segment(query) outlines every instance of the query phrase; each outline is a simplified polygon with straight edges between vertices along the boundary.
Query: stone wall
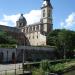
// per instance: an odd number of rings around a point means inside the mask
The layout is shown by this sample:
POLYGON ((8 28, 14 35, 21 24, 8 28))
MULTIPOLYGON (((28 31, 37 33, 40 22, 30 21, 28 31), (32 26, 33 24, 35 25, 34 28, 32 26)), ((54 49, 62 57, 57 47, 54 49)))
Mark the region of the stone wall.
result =
MULTIPOLYGON (((49 59, 54 59, 54 53, 55 49, 52 47, 41 47, 27 46, 20 46, 20 48, 19 46, 17 50, 19 50, 16 52, 21 52, 17 55, 19 55, 18 60, 20 56, 20 58, 23 58, 23 55, 20 54, 22 53, 23 54, 24 53, 24 61, 39 61, 47 59, 51 60, 49 59)), ((22 61, 23 59, 19 60, 22 61)))
POLYGON ((24 55, 24 61, 38 61, 46 59, 53 59, 54 57, 54 48, 52 47, 41 47, 27 46, 18 46, 18 48, 13 48, 15 49, 9 48, 11 49, 5 48, 0 48, 0 63, 3 62, 12 62, 13 63, 18 62, 22 62, 23 60, 23 53, 24 55))
POLYGON ((12 49, 11 47, 11 49, 7 48, 0 48, 0 57, 1 61, 0 62, 11 62, 12 61, 12 57, 13 53, 14 53, 16 57, 16 49, 12 49))

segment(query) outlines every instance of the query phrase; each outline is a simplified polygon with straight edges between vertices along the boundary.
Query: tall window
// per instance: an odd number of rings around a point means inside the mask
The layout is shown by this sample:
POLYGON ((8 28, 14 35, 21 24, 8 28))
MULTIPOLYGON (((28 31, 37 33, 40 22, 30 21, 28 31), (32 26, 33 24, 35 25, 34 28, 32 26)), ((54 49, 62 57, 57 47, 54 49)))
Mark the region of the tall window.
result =
POLYGON ((37 34, 37 38, 38 40, 38 36, 37 34))
POLYGON ((50 13, 51 14, 49 9, 48 13, 48 17, 50 17, 50 13))
POLYGON ((38 31, 39 30, 39 26, 40 25, 36 26, 36 30, 38 31))
POLYGON ((48 17, 52 18, 52 11, 50 9, 48 12, 48 17))
POLYGON ((26 32, 28 32, 28 28, 26 28, 26 32))
POLYGON ((33 26, 33 31, 35 31, 35 26, 33 26))
POLYGON ((4 57, 4 53, 2 52, 0 52, 0 63, 3 63, 4 57))
POLYGON ((37 33, 37 40, 38 38, 38 31, 37 33))
POLYGON ((43 17, 45 17, 45 10, 43 10, 43 17))
POLYGON ((12 62, 15 63, 16 63, 16 59, 14 51, 12 54, 12 62))
POLYGON ((33 40, 34 38, 34 32, 33 34, 33 40))

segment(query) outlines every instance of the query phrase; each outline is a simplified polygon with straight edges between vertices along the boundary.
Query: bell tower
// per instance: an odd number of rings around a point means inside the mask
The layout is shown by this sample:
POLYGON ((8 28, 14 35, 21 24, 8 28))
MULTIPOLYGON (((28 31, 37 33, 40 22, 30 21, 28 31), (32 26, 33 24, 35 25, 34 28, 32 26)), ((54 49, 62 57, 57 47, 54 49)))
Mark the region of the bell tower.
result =
POLYGON ((42 28, 43 27, 42 29, 45 34, 46 34, 52 30, 53 29, 52 18, 52 10, 53 8, 51 4, 50 0, 43 0, 43 3, 41 9, 41 13, 42 17, 41 15, 41 21, 43 24, 42 28))

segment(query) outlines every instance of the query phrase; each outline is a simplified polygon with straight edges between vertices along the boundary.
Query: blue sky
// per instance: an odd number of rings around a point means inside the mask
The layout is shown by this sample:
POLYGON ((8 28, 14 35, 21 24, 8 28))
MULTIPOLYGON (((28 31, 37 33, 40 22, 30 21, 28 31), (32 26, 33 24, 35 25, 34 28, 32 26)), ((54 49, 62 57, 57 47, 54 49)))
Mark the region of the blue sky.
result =
MULTIPOLYGON (((15 22, 19 17, 21 12, 22 13, 23 13, 27 20, 28 24, 29 24, 39 21, 40 15, 41 13, 40 8, 42 4, 43 0, 1 0, 0 3, 0 24, 11 26, 15 26, 15 22)), ((75 0, 51 0, 51 1, 53 8, 53 28, 55 29, 60 28, 64 28, 68 29, 75 30, 75 0)))

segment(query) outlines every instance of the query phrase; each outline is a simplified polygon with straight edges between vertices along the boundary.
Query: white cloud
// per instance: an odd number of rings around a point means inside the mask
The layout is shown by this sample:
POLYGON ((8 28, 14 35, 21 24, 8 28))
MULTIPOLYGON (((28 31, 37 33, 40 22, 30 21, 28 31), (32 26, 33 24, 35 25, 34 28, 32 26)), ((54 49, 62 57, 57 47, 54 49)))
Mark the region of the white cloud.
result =
POLYGON ((11 15, 5 15, 4 13, 3 17, 4 18, 0 20, 0 23, 1 25, 12 26, 12 25, 15 26, 17 18, 18 19, 20 15, 21 14, 11 15))
POLYGON ((60 23, 61 27, 64 27, 64 22, 62 22, 60 23))
MULTIPOLYGON (((40 21, 41 15, 41 10, 32 10, 28 13, 24 14, 25 17, 27 21, 27 24, 32 24, 36 22, 40 21)), ((16 21, 19 19, 20 15, 21 14, 12 15, 8 15, 4 14, 3 17, 4 18, 0 20, 0 24, 3 25, 12 26, 16 26, 16 21)))
POLYGON ((41 10, 33 10, 28 13, 23 15, 26 17, 28 26, 30 24, 32 24, 40 21, 41 15, 41 10))
POLYGON ((0 25, 7 25, 9 23, 5 21, 0 21, 0 25))
POLYGON ((62 29, 63 28, 67 28, 67 29, 72 27, 75 26, 75 12, 71 14, 70 14, 66 20, 65 18, 65 21, 60 23, 62 29))

